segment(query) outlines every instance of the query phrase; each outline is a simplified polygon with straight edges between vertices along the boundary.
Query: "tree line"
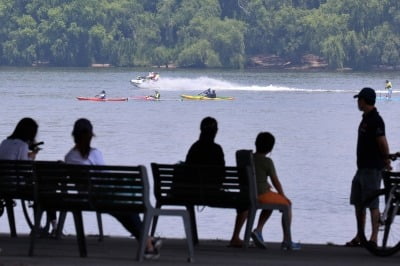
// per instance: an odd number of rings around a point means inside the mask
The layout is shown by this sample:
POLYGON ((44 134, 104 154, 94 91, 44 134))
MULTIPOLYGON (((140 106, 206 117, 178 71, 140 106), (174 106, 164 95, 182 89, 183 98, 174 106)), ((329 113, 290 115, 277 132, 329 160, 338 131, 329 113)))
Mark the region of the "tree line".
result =
POLYGON ((396 67, 400 65, 400 1, 394 0, 200 0, 0 0, 0 65, 17 66, 25 66, 40 62, 46 62, 54 66, 88 66, 94 63, 107 63, 116 66, 167 66, 172 64, 182 67, 208 67, 245 68, 250 57, 259 54, 277 55, 293 62, 300 62, 303 55, 312 54, 325 58, 330 68, 340 68, 367 69, 378 66, 396 67))

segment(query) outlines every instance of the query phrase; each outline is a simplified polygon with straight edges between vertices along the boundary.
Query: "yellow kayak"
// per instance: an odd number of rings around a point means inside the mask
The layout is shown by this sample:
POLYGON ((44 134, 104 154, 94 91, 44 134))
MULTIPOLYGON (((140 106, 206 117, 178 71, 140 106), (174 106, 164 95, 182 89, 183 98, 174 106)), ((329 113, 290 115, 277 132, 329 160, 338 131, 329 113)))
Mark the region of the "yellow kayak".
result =
POLYGON ((181 97, 182 99, 189 100, 232 100, 235 98, 233 97, 223 97, 219 96, 219 97, 212 98, 202 95, 188 95, 182 94, 181 97))

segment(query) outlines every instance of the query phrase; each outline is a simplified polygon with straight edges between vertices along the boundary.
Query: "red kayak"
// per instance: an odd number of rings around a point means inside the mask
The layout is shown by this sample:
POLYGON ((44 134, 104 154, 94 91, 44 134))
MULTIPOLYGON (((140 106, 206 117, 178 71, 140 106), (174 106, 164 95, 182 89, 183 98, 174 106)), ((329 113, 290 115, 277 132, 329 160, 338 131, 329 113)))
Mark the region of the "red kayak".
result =
POLYGON ((84 101, 98 101, 102 102, 113 101, 128 101, 128 98, 124 97, 126 98, 119 97, 121 98, 106 98, 102 99, 104 98, 92 97, 75 97, 79 100, 84 101))

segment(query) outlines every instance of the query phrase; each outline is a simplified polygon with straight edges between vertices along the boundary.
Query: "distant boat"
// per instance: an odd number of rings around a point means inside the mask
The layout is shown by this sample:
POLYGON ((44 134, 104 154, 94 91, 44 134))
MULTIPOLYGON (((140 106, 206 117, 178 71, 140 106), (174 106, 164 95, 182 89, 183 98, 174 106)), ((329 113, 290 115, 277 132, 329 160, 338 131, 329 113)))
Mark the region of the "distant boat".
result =
POLYGON ((155 72, 151 72, 146 76, 139 76, 135 79, 130 80, 130 83, 134 86, 138 88, 153 88, 156 84, 156 83, 159 79, 160 74, 155 72))
POLYGON ((220 96, 213 98, 208 97, 203 95, 188 95, 182 94, 181 97, 182 99, 187 100, 234 100, 234 97, 224 97, 220 96))
POLYGON ((78 100, 83 101, 95 101, 100 102, 117 101, 128 101, 128 98, 124 97, 114 98, 106 98, 90 97, 76 97, 78 100))

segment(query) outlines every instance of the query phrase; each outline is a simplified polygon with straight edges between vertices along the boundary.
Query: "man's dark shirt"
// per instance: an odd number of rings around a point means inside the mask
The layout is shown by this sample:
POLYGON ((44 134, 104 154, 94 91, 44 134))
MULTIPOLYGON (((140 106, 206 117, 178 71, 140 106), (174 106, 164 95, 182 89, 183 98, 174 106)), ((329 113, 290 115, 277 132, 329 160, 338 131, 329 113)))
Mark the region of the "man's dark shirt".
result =
POLYGON ((192 145, 187 154, 185 164, 212 165, 216 165, 223 166, 225 165, 224 154, 221 146, 211 141, 202 140, 198 140, 192 145))
POLYGON ((186 178, 190 178, 190 183, 193 185, 197 183, 202 184, 208 184, 207 192, 204 192, 206 196, 213 192, 218 191, 224 178, 224 172, 222 167, 225 166, 224 155, 223 151, 221 146, 208 139, 204 140, 200 139, 193 144, 189 150, 186 158, 185 165, 198 165, 217 166, 214 168, 198 168, 190 170, 186 170, 185 174, 186 178))
POLYGON ((384 156, 381 152, 378 145, 377 138, 385 135, 385 125, 383 120, 375 108, 369 112, 364 114, 358 130, 357 155, 357 165, 358 169, 382 169, 384 166, 384 156))

